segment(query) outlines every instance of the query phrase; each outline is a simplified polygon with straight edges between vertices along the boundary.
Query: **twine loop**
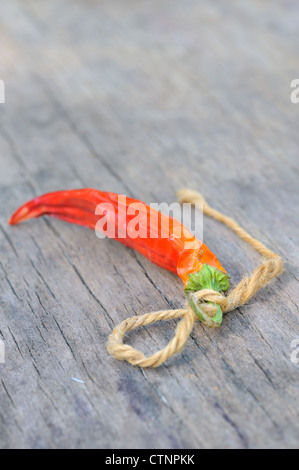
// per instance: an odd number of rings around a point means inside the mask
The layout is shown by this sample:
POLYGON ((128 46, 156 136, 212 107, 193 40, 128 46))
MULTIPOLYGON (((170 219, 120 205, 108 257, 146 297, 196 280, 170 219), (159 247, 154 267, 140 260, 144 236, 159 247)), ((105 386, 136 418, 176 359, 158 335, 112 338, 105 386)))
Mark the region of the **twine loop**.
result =
MULTIPOLYGON (((185 309, 162 311, 146 314, 142 316, 136 316, 127 319, 115 328, 109 338, 107 346, 109 353, 119 360, 127 360, 130 364, 141 367, 158 367, 174 354, 180 352, 184 347, 193 329, 195 322, 199 319, 187 301, 185 309), (130 331, 132 331, 142 326, 147 326, 159 321, 168 321, 179 318, 182 318, 177 327, 175 336, 169 344, 162 350, 147 358, 142 352, 130 346, 123 343, 124 336, 130 331)), ((203 290, 196 293, 197 299, 202 302, 201 307, 209 316, 213 317, 216 312, 216 306, 204 302, 210 302, 217 303, 224 312, 227 305, 227 301, 225 296, 213 290, 203 290)))
MULTIPOLYGON (((161 365, 168 359, 182 350, 191 334, 198 317, 188 302, 185 309, 160 311, 126 319, 114 329, 109 338, 107 348, 109 353, 119 360, 125 360, 135 366, 144 367, 157 367, 161 365), (125 334, 140 327, 150 325, 156 322, 171 320, 181 318, 177 326, 174 337, 165 348, 148 357, 131 346, 123 343, 125 334)), ((250 277, 246 277, 226 296, 213 290, 205 289, 195 293, 200 306, 209 317, 214 317, 218 305, 225 314, 246 303, 261 289, 267 286, 269 282, 283 272, 284 266, 281 257, 268 248, 262 243, 252 237, 231 218, 212 208, 198 192, 186 189, 179 192, 178 196, 181 203, 203 204, 203 210, 205 214, 225 224, 243 240, 249 244, 265 258, 262 264, 254 270, 250 277)))

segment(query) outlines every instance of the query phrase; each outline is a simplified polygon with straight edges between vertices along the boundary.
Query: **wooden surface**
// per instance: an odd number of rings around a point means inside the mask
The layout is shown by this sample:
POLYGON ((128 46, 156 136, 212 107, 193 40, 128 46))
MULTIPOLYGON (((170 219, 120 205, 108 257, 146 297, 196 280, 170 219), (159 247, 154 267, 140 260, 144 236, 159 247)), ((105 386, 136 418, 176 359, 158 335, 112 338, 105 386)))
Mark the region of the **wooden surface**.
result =
MULTIPOLYGON (((296 0, 257 1, 163 0, 66 1, 11 0, 0 5, 0 78, 6 82, 6 105, 0 105, 0 335, 6 346, 6 363, 0 366, 0 448, 284 448, 299 447, 299 366, 291 363, 291 341, 299 338, 298 241, 299 225, 298 156, 299 134, 299 106, 290 102, 290 82, 298 76, 298 32, 299 6, 296 0), (16 228, 7 227, 7 219, 17 207, 35 195, 54 190, 93 187, 127 194, 150 202, 173 202, 177 190, 186 186, 200 190, 214 206, 235 217, 250 232, 284 257, 287 272, 246 306, 226 316, 222 329, 213 332, 198 324, 183 353, 156 370, 142 370, 114 360, 106 352, 105 344, 112 327, 129 316, 171 307, 179 308, 185 303, 179 280, 112 240, 99 241, 90 230, 43 218, 16 228)), ((259 256, 218 223, 205 219, 205 239, 231 273, 234 284, 260 262, 259 256)), ((163 347, 173 336, 175 322, 143 329, 129 336, 128 342, 148 353, 163 347)))

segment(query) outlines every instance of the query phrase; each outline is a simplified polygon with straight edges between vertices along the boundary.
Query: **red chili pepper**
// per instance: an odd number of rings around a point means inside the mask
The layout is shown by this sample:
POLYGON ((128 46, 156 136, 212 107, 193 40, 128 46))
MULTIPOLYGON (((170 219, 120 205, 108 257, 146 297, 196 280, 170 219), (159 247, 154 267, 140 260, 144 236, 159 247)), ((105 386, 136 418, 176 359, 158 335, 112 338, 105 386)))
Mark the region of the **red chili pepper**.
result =
MULTIPOLYGON (((89 189, 57 192, 44 195, 27 203, 15 212, 9 223, 15 225, 32 218, 48 215, 72 223, 85 226, 95 230, 103 217, 113 233, 107 232, 107 235, 136 250, 145 256, 151 261, 159 266, 177 274, 183 281, 188 299, 200 317, 204 321, 208 320, 192 293, 204 288, 222 291, 226 291, 229 286, 228 277, 225 270, 216 257, 205 244, 200 241, 185 227, 179 222, 171 217, 164 215, 140 201, 113 193, 89 189), (134 233, 134 221, 136 217, 136 213, 141 212, 138 222, 139 228, 138 232, 141 236, 134 233)), ((214 319, 215 325, 222 321, 222 313, 218 312, 218 317, 214 319)))

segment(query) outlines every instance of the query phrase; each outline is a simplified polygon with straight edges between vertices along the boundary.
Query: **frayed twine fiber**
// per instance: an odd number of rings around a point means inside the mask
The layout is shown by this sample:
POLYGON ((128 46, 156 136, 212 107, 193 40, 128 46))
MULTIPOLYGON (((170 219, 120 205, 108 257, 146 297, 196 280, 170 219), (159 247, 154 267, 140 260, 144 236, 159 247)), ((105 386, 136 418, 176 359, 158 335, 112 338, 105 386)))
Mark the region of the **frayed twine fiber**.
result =
MULTIPOLYGON (((109 353, 119 360, 126 360, 131 364, 142 368, 153 367, 158 367, 175 354, 179 353, 184 347, 191 333, 198 318, 188 302, 185 309, 161 311, 128 318, 114 329, 109 338, 107 348, 109 353), (146 358, 143 353, 122 342, 127 332, 156 322, 161 320, 166 321, 182 317, 177 326, 174 337, 165 348, 146 358)), ((202 290, 196 293, 197 298, 202 301, 201 308, 209 315, 213 315, 216 307, 203 302, 210 301, 219 305, 225 314, 246 303, 261 289, 267 286, 270 281, 282 273, 284 269, 282 258, 268 248, 262 243, 252 237, 231 218, 212 208, 198 192, 186 189, 178 193, 179 203, 201 204, 205 214, 226 225, 242 239, 249 244, 265 258, 263 262, 250 276, 245 278, 226 296, 212 290, 202 290)))

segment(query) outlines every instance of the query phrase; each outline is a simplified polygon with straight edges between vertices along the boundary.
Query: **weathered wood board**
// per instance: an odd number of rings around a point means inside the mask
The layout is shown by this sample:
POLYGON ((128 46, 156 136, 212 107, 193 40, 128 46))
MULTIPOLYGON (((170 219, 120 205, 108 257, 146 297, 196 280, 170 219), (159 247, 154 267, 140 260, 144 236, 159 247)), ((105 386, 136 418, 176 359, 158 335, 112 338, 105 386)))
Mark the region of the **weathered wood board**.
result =
MULTIPOLYGON (((9 0, 0 6, 0 77, 6 84, 6 104, 0 106, 0 336, 6 347, 6 363, 0 365, 0 448, 290 448, 299 446, 299 366, 291 362, 291 342, 299 338, 298 242, 299 228, 299 131, 299 105, 290 103, 291 81, 298 77, 299 7, 297 0, 251 1, 168 0, 150 1, 9 0), (222 328, 213 332, 198 324, 184 352, 157 370, 139 370, 108 356, 105 344, 112 327, 128 316, 171 307, 179 308, 185 303, 179 280, 116 242, 98 240, 90 230, 43 218, 13 229, 8 227, 7 219, 19 205, 36 195, 53 190, 87 187, 110 190, 152 202, 173 202, 177 190, 186 186, 202 191, 211 203, 237 219, 250 232, 284 257, 287 272, 248 304, 226 317, 222 328)), ((234 284, 259 263, 259 257, 227 229, 205 218, 205 240, 228 268, 234 284)), ((128 341, 148 353, 162 347, 172 338, 175 322, 141 330, 129 336, 128 341)))

